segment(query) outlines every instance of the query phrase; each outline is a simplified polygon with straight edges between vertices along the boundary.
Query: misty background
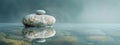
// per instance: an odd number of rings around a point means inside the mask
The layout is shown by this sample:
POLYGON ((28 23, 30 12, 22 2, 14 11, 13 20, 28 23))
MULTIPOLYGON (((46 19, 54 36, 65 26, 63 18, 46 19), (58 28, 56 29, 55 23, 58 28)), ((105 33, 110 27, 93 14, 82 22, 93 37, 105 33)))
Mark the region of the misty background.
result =
POLYGON ((21 21, 23 17, 32 13, 33 13, 37 12, 35 11, 41 9, 46 10, 47 14, 50 15, 54 16, 56 19, 58 23, 120 23, 120 0, 0 0, 0 23, 21 23, 21 21))

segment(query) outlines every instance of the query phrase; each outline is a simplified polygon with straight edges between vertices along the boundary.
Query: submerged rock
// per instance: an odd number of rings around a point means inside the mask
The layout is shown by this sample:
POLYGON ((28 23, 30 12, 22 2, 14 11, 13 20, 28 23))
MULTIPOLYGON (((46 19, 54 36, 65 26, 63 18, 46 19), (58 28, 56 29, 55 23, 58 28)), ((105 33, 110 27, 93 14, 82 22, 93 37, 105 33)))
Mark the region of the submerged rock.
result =
POLYGON ((32 44, 22 41, 13 39, 9 39, 9 38, 10 37, 6 38, 8 36, 4 33, 0 32, 0 45, 30 45, 32 44))
POLYGON ((2 32, 0 32, 0 40, 5 38, 6 36, 6 34, 2 32))
POLYGON ((80 44, 79 43, 80 40, 78 39, 79 38, 72 34, 74 33, 67 31, 63 31, 57 30, 57 33, 55 37, 47 39, 49 41, 45 42, 49 44, 47 45, 75 45, 77 44, 82 45, 80 44))
POLYGON ((49 45, 76 45, 78 42, 78 38, 77 38, 73 36, 60 36, 54 39, 51 39, 47 42, 49 45), (49 44, 49 43, 50 43, 51 44, 49 44))
POLYGON ((36 14, 32 14, 28 15, 23 18, 23 24, 27 27, 34 27, 47 26, 52 26, 56 21, 56 19, 52 16, 44 14, 47 13, 43 10, 37 10, 36 14))
POLYGON ((31 45, 31 44, 26 42, 17 40, 11 39, 2 39, 1 41, 0 39, 0 44, 11 45, 31 45))
POLYGON ((99 42, 106 42, 114 39, 110 38, 112 37, 106 36, 90 36, 86 38, 89 38, 87 39, 94 42, 98 41, 99 42))

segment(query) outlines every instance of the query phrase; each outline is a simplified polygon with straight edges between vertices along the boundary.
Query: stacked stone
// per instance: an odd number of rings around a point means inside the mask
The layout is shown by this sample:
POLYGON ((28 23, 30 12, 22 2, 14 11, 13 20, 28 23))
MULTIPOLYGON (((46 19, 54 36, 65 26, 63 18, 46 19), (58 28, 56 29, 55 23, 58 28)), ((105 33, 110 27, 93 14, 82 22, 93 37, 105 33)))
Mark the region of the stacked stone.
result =
POLYGON ((28 41, 35 41, 36 40, 38 42, 42 42, 42 43, 46 41, 46 37, 47 38, 53 37, 56 33, 57 32, 53 29, 52 29, 51 25, 52 27, 54 25, 56 21, 55 17, 48 15, 44 14, 47 13, 43 10, 37 10, 35 14, 31 14, 24 17, 22 21, 25 27, 22 32, 25 37, 31 40, 28 41))
POLYGON ((28 15, 23 18, 23 23, 25 26, 26 27, 37 27, 46 26, 50 26, 54 25, 54 24, 56 21, 55 17, 48 15, 44 14, 47 13, 43 10, 38 10, 37 9, 36 14, 32 14, 28 15))

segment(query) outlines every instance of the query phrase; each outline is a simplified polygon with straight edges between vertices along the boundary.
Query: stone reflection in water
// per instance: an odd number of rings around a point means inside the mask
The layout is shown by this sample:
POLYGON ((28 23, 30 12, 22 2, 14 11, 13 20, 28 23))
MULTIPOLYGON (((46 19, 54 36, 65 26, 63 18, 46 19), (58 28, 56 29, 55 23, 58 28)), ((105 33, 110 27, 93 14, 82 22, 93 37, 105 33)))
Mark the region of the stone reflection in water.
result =
POLYGON ((24 28, 22 31, 23 34, 25 38, 26 38, 30 41, 41 42, 41 43, 46 42, 46 38, 49 38, 55 36, 56 32, 52 27, 44 27, 40 28, 36 27, 38 28, 34 27, 30 27, 28 28, 24 28))

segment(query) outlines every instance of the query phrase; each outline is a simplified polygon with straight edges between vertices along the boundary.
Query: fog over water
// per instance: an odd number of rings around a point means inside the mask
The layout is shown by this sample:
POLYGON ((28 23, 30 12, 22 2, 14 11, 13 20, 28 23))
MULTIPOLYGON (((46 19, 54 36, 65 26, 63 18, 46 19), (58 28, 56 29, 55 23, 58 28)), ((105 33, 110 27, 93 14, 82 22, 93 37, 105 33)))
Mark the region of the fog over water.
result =
POLYGON ((23 17, 26 15, 33 13, 35 13, 35 11, 39 9, 43 9, 47 11, 47 14, 51 15, 56 17, 58 23, 120 23, 120 0, 0 0, 0 22, 3 23, 20 23, 23 17))

